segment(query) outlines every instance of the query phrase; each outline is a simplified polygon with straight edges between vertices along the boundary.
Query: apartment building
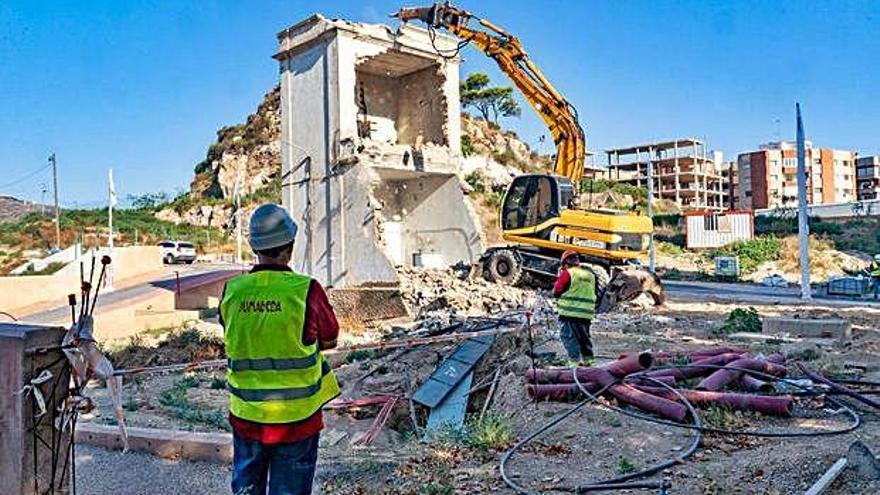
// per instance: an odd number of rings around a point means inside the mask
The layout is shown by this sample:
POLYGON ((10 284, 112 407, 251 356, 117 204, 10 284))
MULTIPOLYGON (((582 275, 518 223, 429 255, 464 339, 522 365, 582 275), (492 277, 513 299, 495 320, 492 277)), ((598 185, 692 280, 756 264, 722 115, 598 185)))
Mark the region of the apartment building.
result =
MULTIPOLYGON (((796 206, 798 200, 796 143, 789 141, 780 141, 762 145, 759 150, 739 154, 737 161, 739 209, 755 209, 796 206)), ((856 172, 855 167, 856 153, 852 151, 818 148, 813 147, 812 142, 806 141, 805 145, 806 159, 808 166, 807 188, 808 192, 807 198, 808 204, 821 204, 856 201, 856 172)))
POLYGON ((859 201, 864 200, 869 200, 880 199, 880 156, 869 156, 857 158, 856 165, 857 198, 859 201))
MULTIPOLYGON (((729 209, 736 209, 739 203, 738 174, 738 169, 737 162, 734 161, 724 162, 720 169, 722 180, 722 188, 725 193, 725 207, 729 209)), ((715 162, 720 163, 720 160, 715 162)))
POLYGON ((722 162, 723 158, 720 152, 708 153, 706 146, 702 141, 691 138, 682 138, 615 149, 606 150, 608 164, 604 174, 606 179, 639 187, 647 187, 647 170, 649 162, 653 165, 654 187, 655 198, 671 200, 684 210, 721 210, 727 208, 722 162))

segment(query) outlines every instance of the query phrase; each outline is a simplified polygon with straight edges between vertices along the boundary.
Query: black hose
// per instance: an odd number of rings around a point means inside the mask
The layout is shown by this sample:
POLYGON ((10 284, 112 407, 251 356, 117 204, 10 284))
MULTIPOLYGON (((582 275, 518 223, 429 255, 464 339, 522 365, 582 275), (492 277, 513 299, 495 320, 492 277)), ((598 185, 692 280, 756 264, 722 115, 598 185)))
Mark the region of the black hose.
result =
POLYGON ((801 385, 791 380, 748 369, 720 365, 692 364, 668 365, 630 374, 622 379, 617 379, 595 393, 589 392, 578 379, 575 367, 573 370, 574 380, 579 389, 587 398, 545 424, 518 442, 502 456, 499 467, 502 478, 507 485, 519 494, 533 495, 533 493, 510 479, 507 473, 506 464, 518 449, 554 427, 589 403, 595 403, 609 410, 628 416, 657 424, 686 429, 691 429, 697 432, 689 449, 675 460, 662 463, 629 475, 588 485, 573 487, 555 487, 559 491, 572 491, 579 493, 594 491, 619 489, 656 488, 668 487, 665 483, 651 482, 623 483, 627 480, 651 475, 686 459, 696 451, 703 433, 771 438, 802 437, 814 437, 844 434, 857 429, 861 423, 861 419, 855 411, 844 403, 826 395, 826 399, 852 418, 852 422, 847 427, 830 430, 805 432, 801 431, 784 432, 751 431, 733 430, 704 426, 693 405, 679 392, 672 386, 646 375, 648 371, 696 366, 713 369, 725 369, 742 372, 767 380, 786 383, 800 389, 805 393, 814 396, 824 395, 809 387, 801 385), (691 413, 694 424, 683 424, 629 411, 621 408, 600 402, 599 397, 612 386, 636 377, 645 380, 651 381, 675 393, 691 413))
MULTIPOLYGON (((691 444, 687 450, 679 456, 671 460, 663 462, 647 468, 641 471, 608 480, 598 482, 586 486, 596 486, 620 483, 633 479, 649 476, 682 462, 692 455, 697 449, 700 443, 702 436, 702 422, 694 406, 678 391, 673 387, 665 383, 651 377, 645 377, 650 381, 661 386, 674 393, 685 406, 690 414, 695 428, 695 433, 691 444)), ((589 393, 579 380, 575 368, 573 372, 573 378, 579 389, 591 399, 602 407, 606 407, 606 405, 598 401, 598 394, 594 395, 589 393)), ((618 380, 620 383, 624 380, 618 380)))
MULTIPOLYGON (((668 483, 664 481, 656 481, 626 482, 630 480, 649 476, 683 461, 695 452, 699 445, 702 435, 701 430, 696 430, 693 441, 687 450, 681 455, 673 459, 634 473, 623 476, 586 485, 581 485, 573 487, 555 487, 555 490, 579 493, 623 489, 659 489, 668 487, 668 483)), ((521 494, 529 494, 534 493, 511 480, 507 473, 507 463, 520 448, 542 434, 550 430, 587 404, 598 401, 598 397, 610 387, 622 381, 618 379, 598 391, 596 395, 588 394, 588 398, 553 419, 517 443, 502 456, 499 467, 502 478, 509 487, 521 494)), ((703 426, 696 410, 690 402, 672 387, 648 376, 648 380, 668 389, 677 395, 689 410, 695 426, 703 426)), ((575 381, 577 382, 576 368, 572 368, 575 381)))
MULTIPOLYGON (((852 418, 852 423, 844 428, 820 431, 800 431, 778 432, 734 430, 704 426, 698 428, 704 433, 760 437, 765 438, 814 437, 837 435, 851 432, 859 427, 861 423, 861 419, 855 411, 844 403, 827 395, 825 399, 832 403, 852 418)), ((625 380, 637 377, 641 379, 647 378, 646 372, 664 369, 671 369, 683 367, 700 367, 714 369, 726 369, 746 373, 765 380, 782 381, 814 396, 822 395, 809 387, 801 385, 791 380, 752 370, 728 366, 690 363, 690 364, 664 366, 627 375, 625 380)), ((624 410, 614 406, 606 405, 606 407, 626 415, 658 424, 687 429, 696 429, 693 425, 678 423, 624 410)), ((579 386, 582 392, 589 394, 583 387, 579 386)))

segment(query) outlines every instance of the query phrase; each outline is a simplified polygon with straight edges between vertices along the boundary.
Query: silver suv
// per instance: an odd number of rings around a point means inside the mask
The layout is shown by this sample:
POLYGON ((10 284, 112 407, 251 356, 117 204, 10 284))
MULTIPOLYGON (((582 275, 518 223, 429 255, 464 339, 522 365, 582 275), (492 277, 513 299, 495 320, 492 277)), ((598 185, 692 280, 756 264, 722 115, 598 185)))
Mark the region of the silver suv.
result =
POLYGON ((166 264, 184 263, 188 264, 192 264, 197 258, 195 247, 192 243, 182 241, 164 240, 159 243, 163 261, 166 264))

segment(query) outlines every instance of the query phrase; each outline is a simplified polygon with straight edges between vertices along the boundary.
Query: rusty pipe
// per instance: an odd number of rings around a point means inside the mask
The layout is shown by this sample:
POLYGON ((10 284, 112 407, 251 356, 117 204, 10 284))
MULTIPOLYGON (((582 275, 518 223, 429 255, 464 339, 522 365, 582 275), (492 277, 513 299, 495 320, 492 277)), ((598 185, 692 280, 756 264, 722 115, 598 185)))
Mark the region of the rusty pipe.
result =
MULTIPOLYGON (((598 370, 603 370, 616 377, 621 378, 629 374, 644 370, 650 367, 654 360, 650 352, 623 356, 619 359, 595 368, 577 367, 578 381, 587 382, 596 382, 595 376, 598 370)), ((529 369, 526 373, 526 382, 531 383, 574 383, 571 368, 553 368, 551 369, 529 369)))
POLYGON ((783 377, 786 375, 786 367, 760 359, 748 358, 743 358, 731 362, 725 365, 725 368, 719 369, 715 371, 699 383, 696 387, 697 390, 702 390, 717 391, 722 389, 732 382, 737 381, 745 372, 741 370, 750 370, 765 373, 776 376, 783 377))
POLYGON ((653 357, 651 353, 647 352, 642 353, 626 355, 617 360, 603 365, 597 368, 606 370, 612 375, 618 378, 624 377, 629 374, 644 370, 650 368, 653 363, 653 357))
MULTIPOLYGON (((570 402, 582 399, 584 395, 576 384, 570 383, 563 383, 559 384, 528 384, 526 388, 529 396, 535 400, 545 400, 559 402, 570 402)), ((593 382, 580 382, 584 387, 592 393, 596 392, 602 388, 593 382)))
POLYGON ((753 376, 744 373, 739 379, 739 384, 742 389, 751 392, 769 393, 774 391, 775 389, 774 385, 768 382, 759 379, 753 376))
MULTIPOLYGON (((695 405, 705 406, 713 404, 737 410, 758 412, 762 414, 783 417, 791 417, 792 397, 788 395, 780 396, 768 396, 721 392, 694 390, 687 390, 677 389, 688 401, 695 405)), ((676 395, 665 388, 636 385, 636 389, 670 400, 676 400, 676 395)))
POLYGON ((628 404, 677 422, 682 422, 686 420, 689 414, 687 408, 682 404, 647 393, 625 384, 619 383, 617 379, 606 370, 599 368, 595 368, 596 383, 602 387, 607 387, 609 393, 615 397, 619 402, 628 404))
POLYGON ((704 376, 711 373, 716 369, 711 366, 723 366, 738 359, 742 359, 744 355, 735 353, 724 353, 691 363, 691 365, 652 371, 647 372, 646 375, 655 378, 662 376, 673 376, 677 379, 684 380, 700 376, 704 376))

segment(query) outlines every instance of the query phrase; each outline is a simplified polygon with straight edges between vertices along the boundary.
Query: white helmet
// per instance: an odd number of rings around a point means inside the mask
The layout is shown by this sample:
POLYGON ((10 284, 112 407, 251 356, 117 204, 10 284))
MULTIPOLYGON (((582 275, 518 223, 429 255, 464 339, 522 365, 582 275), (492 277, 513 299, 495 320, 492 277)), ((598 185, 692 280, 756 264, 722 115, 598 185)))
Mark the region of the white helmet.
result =
POLYGON ((874 261, 880 263, 880 254, 876 254, 875 256, 874 254, 874 261))
POLYGON ((252 214, 249 226, 249 243, 254 251, 259 251, 282 246, 294 241, 297 231, 297 225, 283 208, 275 204, 262 204, 252 214))

